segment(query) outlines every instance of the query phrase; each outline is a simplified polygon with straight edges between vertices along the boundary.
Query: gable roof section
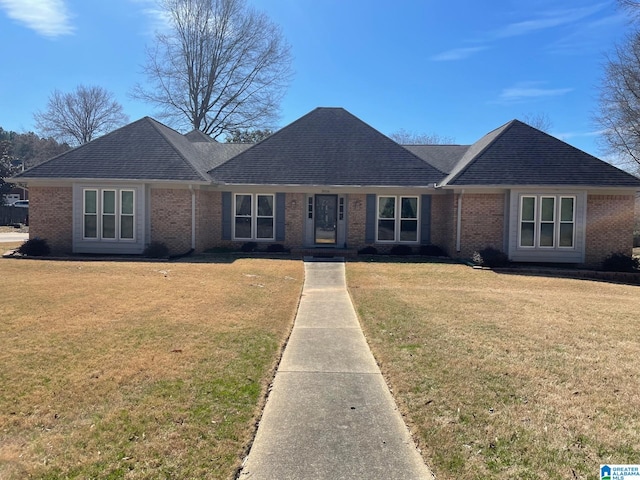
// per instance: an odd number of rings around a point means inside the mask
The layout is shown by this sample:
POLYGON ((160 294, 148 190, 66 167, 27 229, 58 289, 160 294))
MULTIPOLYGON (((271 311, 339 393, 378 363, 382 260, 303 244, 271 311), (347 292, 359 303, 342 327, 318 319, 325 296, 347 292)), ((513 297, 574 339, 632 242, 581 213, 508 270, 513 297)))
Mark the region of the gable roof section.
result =
POLYGON ((371 127, 342 108, 318 108, 209 172, 214 181, 222 184, 321 185, 333 186, 346 185, 389 186, 424 186, 441 181, 446 175, 371 127))
POLYGON ((196 146, 181 134, 148 117, 139 120, 56 157, 19 174, 15 178, 35 179, 39 178, 156 180, 202 182, 211 181, 206 172, 212 164, 196 146))
POLYGON ((444 173, 449 174, 461 160, 470 147, 469 145, 452 145, 430 144, 418 144, 416 145, 404 145, 402 146, 423 160, 444 173))
POLYGON ((493 186, 544 185, 618 187, 640 187, 640 179, 633 176, 560 140, 517 120, 512 121, 486 135, 470 147, 458 165, 443 182, 442 186, 493 186))

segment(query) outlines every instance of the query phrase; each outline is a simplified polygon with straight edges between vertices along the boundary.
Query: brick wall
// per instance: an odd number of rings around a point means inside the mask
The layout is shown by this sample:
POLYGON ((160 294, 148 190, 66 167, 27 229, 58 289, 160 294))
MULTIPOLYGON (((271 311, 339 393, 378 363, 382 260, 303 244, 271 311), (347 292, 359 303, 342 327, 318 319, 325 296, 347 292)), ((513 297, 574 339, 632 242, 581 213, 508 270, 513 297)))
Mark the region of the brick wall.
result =
POLYGON ((451 192, 444 195, 432 195, 431 206, 431 243, 440 247, 446 251, 450 255, 455 255, 455 247, 454 228, 456 213, 455 204, 456 206, 456 198, 451 192))
POLYGON ((72 187, 48 187, 32 186, 29 190, 30 198, 29 235, 31 239, 37 237, 46 239, 53 253, 70 253, 72 249, 73 219, 72 215, 73 209, 72 201, 73 201, 72 187))
POLYGON ((186 252, 191 248, 191 217, 192 213, 191 192, 187 189, 151 189, 150 193, 151 241, 157 241, 166 244, 171 254, 178 254, 186 252))
POLYGON ((305 195, 301 193, 287 193, 285 196, 285 236, 284 245, 289 248, 302 246, 304 241, 305 216, 306 212, 305 195))
POLYGON ((599 265, 609 254, 619 252, 630 255, 632 251, 634 214, 634 203, 635 199, 633 195, 588 195, 587 204, 586 247, 585 264, 590 265, 599 265))
POLYGON ((206 250, 219 245, 221 240, 221 212, 222 196, 221 192, 214 191, 196 190, 196 252, 200 253, 206 250))
MULTIPOLYGON (((460 245, 461 251, 458 255, 462 257, 471 257, 475 251, 487 247, 492 247, 505 252, 504 239, 504 224, 505 194, 500 194, 462 194, 461 231, 460 245)), ((454 221, 457 214, 457 208, 455 208, 454 221)), ((458 224, 454 223, 453 232, 458 224)))
POLYGON ((359 249, 365 247, 366 213, 366 194, 348 194, 346 210, 347 212, 347 234, 346 243, 349 248, 355 248, 359 249))

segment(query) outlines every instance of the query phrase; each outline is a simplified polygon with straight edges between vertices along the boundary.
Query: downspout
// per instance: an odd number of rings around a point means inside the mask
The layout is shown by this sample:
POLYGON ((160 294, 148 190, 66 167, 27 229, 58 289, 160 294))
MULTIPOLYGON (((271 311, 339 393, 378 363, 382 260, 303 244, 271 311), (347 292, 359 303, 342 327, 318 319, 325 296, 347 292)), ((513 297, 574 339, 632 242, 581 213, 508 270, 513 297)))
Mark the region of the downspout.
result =
POLYGON ((461 250, 461 223, 462 203, 462 199, 464 192, 464 188, 458 196, 457 203, 457 217, 456 240, 456 251, 458 254, 461 250))
POLYGON ((195 250, 196 244, 196 195, 194 190, 193 185, 189 185, 189 189, 191 192, 191 204, 192 210, 191 215, 192 213, 191 228, 191 251, 195 250))

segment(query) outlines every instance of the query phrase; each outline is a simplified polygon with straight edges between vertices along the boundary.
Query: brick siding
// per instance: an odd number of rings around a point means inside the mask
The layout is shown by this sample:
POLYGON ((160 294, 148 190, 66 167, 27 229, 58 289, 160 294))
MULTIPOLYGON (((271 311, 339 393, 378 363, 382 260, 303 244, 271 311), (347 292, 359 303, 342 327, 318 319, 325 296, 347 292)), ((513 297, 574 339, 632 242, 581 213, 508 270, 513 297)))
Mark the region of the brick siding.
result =
MULTIPOLYGON (((504 241, 504 226, 505 194, 500 194, 462 194, 461 230, 460 245, 461 250, 457 255, 464 258, 471 257, 475 251, 488 247, 492 247, 505 252, 504 241)), ((454 208, 454 220, 457 220, 457 208, 454 208)), ((457 223, 454 223, 454 229, 457 228, 457 223)))
POLYGON ((285 236, 284 245, 289 248, 301 247, 304 243, 304 232, 306 220, 306 212, 305 195, 301 193, 287 193, 285 196, 285 236))
POLYGON ((634 205, 635 199, 633 195, 588 195, 587 204, 586 247, 585 264, 595 266, 600 264, 602 260, 611 254, 620 252, 628 255, 632 254, 634 214, 634 205))
POLYGON ((349 194, 347 200, 346 213, 347 211, 347 232, 346 243, 349 248, 362 248, 366 245, 365 241, 366 231, 366 194, 349 194))
POLYGON ((218 191, 214 191, 196 190, 196 252, 200 253, 206 250, 219 245, 222 237, 221 228, 222 194, 218 191))
POLYGON ((72 251, 73 218, 72 214, 73 210, 73 200, 72 187, 50 187, 32 186, 29 190, 30 195, 29 222, 29 237, 46 239, 53 253, 68 253, 72 251))
POLYGON ((456 216, 456 198, 451 192, 444 195, 432 195, 431 206, 431 243, 438 246, 450 255, 455 255, 455 248, 454 227, 456 216))
POLYGON ((152 189, 150 191, 150 202, 151 242, 163 242, 168 247, 171 254, 178 254, 186 252, 191 248, 191 217, 192 213, 191 192, 187 189, 152 189))

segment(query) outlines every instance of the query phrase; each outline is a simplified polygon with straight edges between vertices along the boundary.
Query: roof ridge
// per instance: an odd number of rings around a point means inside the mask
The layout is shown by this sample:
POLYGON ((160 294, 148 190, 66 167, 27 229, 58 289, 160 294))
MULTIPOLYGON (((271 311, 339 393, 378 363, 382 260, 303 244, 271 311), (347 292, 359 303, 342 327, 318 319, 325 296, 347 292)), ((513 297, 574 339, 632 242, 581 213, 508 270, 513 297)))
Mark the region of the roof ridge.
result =
POLYGON ((194 173, 204 181, 211 180, 205 176, 182 151, 182 149, 173 142, 160 127, 161 126, 179 135, 191 146, 193 144, 185 136, 176 130, 150 117, 144 117, 149 119, 153 127, 165 140, 171 147, 186 163, 193 171, 194 173))
POLYGON ((456 179, 458 177, 480 157, 484 152, 510 129, 519 120, 513 119, 508 122, 492 130, 483 136, 477 141, 472 144, 459 162, 449 175, 444 179, 440 186, 445 186, 456 179), (476 153, 472 155, 469 159, 465 160, 465 156, 473 147, 492 135, 495 132, 499 132, 476 153))
POLYGON ((27 172, 33 169, 49 163, 55 160, 61 156, 69 154, 69 153, 83 148, 97 141, 102 139, 107 138, 115 134, 121 130, 129 127, 137 123, 140 123, 145 120, 149 119, 154 120, 148 116, 144 116, 139 119, 125 125, 119 127, 113 130, 90 141, 71 148, 64 152, 58 154, 13 176, 12 178, 18 178, 22 176, 27 172))

